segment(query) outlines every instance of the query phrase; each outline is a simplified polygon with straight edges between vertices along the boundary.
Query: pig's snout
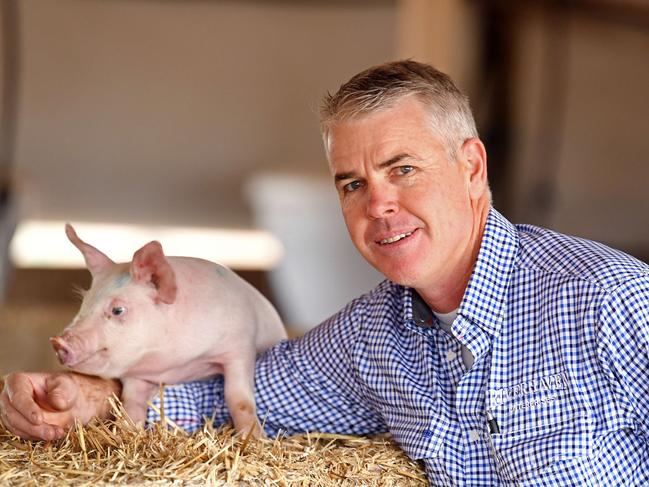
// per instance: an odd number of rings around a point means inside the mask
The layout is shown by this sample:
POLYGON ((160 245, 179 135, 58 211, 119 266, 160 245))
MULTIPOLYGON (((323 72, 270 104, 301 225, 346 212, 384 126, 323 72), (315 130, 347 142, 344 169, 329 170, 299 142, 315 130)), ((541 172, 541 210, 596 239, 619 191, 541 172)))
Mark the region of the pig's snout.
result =
POLYGON ((69 366, 74 365, 75 361, 75 354, 72 349, 66 341, 62 337, 56 336, 49 339, 57 355, 59 362, 63 365, 69 366))

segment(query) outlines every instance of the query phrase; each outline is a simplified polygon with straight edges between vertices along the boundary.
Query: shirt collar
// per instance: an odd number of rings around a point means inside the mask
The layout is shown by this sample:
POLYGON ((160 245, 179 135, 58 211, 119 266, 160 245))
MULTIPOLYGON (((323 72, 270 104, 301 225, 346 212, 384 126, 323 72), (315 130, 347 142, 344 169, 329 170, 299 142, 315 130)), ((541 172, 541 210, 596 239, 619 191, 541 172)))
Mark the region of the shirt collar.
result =
POLYGON ((515 263, 519 245, 517 232, 514 226, 502 215, 495 209, 491 208, 487 219, 477 260, 459 309, 459 315, 463 316, 476 323, 489 334, 494 335, 498 332, 505 315, 510 277, 515 263))
POLYGON ((431 326, 433 323, 433 314, 429 307, 414 289, 408 288, 407 287, 405 296, 407 301, 411 302, 411 313, 410 317, 406 312, 406 318, 412 318, 419 326, 431 326))

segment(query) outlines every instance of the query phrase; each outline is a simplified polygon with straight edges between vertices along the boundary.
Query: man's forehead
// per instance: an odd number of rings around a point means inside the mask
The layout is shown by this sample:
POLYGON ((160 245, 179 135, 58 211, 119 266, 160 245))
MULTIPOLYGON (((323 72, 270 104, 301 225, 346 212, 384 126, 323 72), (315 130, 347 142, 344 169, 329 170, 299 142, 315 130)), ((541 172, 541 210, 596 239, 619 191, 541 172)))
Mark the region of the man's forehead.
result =
POLYGON ((386 158, 394 156, 393 152, 405 150, 409 143, 415 143, 424 136, 429 141, 437 138, 441 143, 441 139, 432 131, 432 127, 425 112, 418 112, 414 110, 405 110, 397 111, 398 107, 394 109, 364 117, 339 122, 329 128, 324 135, 324 146, 331 166, 347 162, 348 157, 354 158, 365 152, 369 151, 374 155, 386 158))
POLYGON ((356 152, 366 150, 370 148, 376 149, 391 142, 403 139, 407 134, 404 127, 396 118, 388 117, 382 117, 382 113, 340 122, 331 127, 327 134, 326 142, 328 154, 335 159, 344 158, 356 152))

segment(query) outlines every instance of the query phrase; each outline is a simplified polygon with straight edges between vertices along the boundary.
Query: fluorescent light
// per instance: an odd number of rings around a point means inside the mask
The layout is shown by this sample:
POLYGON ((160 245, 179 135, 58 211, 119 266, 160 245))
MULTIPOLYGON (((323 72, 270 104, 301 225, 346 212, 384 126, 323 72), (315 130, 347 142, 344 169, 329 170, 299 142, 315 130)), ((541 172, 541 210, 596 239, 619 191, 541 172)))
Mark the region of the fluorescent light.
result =
MULTIPOLYGON (((283 255, 283 247, 279 240, 268 232, 256 230, 243 230, 188 227, 150 226, 75 222, 73 226, 82 240, 94 246, 116 262, 127 262, 131 260, 134 252, 151 240, 159 240, 166 255, 180 255, 204 258, 239 270, 269 270, 278 264, 283 255)), ((64 231, 65 221, 54 221, 23 220, 18 225, 10 245, 10 258, 15 266, 21 268, 73 268, 86 267, 82 255, 68 240, 64 231)))

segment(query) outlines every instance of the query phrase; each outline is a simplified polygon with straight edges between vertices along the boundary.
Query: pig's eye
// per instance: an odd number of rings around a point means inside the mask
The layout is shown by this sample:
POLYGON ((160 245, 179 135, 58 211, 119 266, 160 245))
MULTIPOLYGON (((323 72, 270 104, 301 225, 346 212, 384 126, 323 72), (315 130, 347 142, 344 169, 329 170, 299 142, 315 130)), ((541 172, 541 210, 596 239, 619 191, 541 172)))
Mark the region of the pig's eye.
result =
POLYGON ((117 306, 112 308, 112 314, 115 316, 119 316, 125 313, 126 309, 125 307, 121 306, 117 306))

